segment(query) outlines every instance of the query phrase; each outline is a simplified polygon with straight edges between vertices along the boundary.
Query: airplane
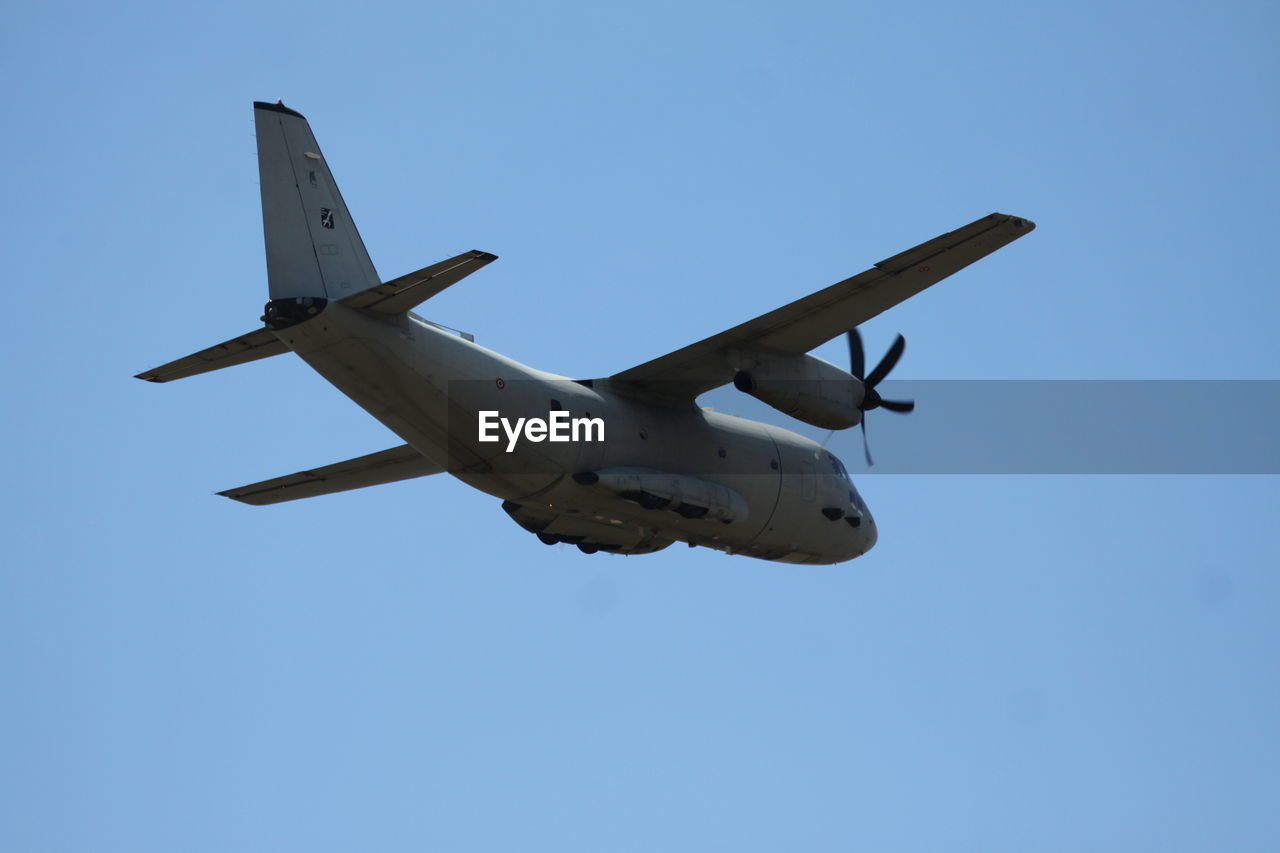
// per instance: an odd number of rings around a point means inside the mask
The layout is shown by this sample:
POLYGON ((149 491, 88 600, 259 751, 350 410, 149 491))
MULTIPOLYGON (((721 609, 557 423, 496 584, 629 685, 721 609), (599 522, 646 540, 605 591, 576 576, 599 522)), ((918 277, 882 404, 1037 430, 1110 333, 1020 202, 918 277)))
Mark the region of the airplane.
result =
POLYGON ((713 336, 608 377, 576 379, 535 369, 474 343, 474 337, 424 318, 411 310, 496 259, 494 254, 473 250, 386 282, 379 278, 305 116, 281 103, 254 102, 269 295, 262 327, 136 376, 164 383, 291 351, 405 442, 377 453, 223 491, 219 495, 260 506, 446 472, 499 500, 510 519, 546 544, 570 543, 585 553, 647 554, 679 542, 762 559, 796 564, 835 564, 863 555, 877 543, 877 525, 840 459, 817 442, 787 429, 703 408, 695 401, 704 392, 728 384, 801 422, 831 431, 862 426, 865 447, 866 414, 878 408, 906 414, 915 402, 883 399, 876 389, 902 356, 906 342, 900 334, 880 362, 868 372, 858 325, 1035 229, 1033 221, 997 212, 874 264, 872 268, 713 336), (843 335, 849 340, 850 364, 847 370, 811 355, 809 350, 843 335))

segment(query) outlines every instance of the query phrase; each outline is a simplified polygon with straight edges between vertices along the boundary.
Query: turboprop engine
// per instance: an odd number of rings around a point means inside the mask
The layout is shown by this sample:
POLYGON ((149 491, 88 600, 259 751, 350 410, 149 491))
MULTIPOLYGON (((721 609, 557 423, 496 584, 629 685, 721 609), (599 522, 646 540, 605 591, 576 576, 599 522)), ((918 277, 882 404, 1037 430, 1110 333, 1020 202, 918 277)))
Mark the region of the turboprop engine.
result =
POLYGON ((736 372, 733 380, 735 387, 804 422, 833 430, 843 429, 861 423, 865 457, 869 466, 873 464, 866 435, 866 412, 879 408, 901 414, 913 412, 914 400, 895 400, 883 398, 876 388, 894 368, 905 350, 905 338, 899 334, 883 357, 870 372, 866 372, 864 348, 860 333, 855 327, 846 333, 850 356, 850 373, 808 354, 799 356, 741 350, 729 351, 736 372))
POLYGON ((863 416, 860 407, 864 394, 862 382, 848 372, 812 355, 783 355, 751 351, 735 351, 732 355, 737 369, 733 381, 735 387, 786 414, 813 426, 833 430, 845 429, 857 425, 863 416))

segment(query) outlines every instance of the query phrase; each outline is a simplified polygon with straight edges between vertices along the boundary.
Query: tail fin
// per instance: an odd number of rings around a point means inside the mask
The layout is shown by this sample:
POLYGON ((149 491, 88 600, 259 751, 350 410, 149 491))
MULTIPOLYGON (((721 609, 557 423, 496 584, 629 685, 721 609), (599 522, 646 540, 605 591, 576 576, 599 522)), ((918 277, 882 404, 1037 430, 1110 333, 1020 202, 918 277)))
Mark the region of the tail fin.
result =
POLYGON ((336 300, 380 284, 380 280, 305 117, 281 104, 254 102, 254 110, 270 296, 272 300, 312 298, 336 300))

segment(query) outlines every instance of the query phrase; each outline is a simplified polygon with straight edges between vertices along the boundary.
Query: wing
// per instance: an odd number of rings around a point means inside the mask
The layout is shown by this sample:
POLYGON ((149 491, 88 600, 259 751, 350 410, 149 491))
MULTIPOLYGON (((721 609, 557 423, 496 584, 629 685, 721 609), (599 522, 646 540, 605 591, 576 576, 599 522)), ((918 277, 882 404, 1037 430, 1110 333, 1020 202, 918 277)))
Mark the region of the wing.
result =
POLYGON ((287 347, 275 337, 269 329, 262 328, 176 360, 162 366, 136 375, 137 378, 153 382, 162 383, 248 362, 280 354, 288 351, 287 347))
POLYGON ((401 446, 338 463, 223 491, 217 494, 251 505, 265 505, 387 483, 439 473, 446 470, 408 445, 401 446))
POLYGON ((685 400, 731 381, 735 367, 726 356, 729 348, 752 349, 791 355, 803 354, 875 316, 1035 229, 1030 220, 995 213, 875 264, 873 268, 719 334, 610 377, 611 384, 631 385, 656 396, 685 400))
POLYGON ((342 304, 382 314, 398 314, 409 310, 496 259, 496 255, 479 251, 470 251, 344 298, 342 304))

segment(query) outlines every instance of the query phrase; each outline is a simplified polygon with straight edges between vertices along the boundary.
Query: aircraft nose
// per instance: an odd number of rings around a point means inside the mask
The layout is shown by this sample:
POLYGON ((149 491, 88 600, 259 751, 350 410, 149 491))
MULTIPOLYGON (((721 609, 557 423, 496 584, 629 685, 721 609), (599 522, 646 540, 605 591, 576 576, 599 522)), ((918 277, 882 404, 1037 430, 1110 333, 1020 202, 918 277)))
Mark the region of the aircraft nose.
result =
POLYGON ((875 545, 878 539, 878 532, 874 521, 868 513, 858 518, 850 517, 846 520, 854 530, 855 537, 859 540, 861 548, 860 554, 865 554, 875 545))

